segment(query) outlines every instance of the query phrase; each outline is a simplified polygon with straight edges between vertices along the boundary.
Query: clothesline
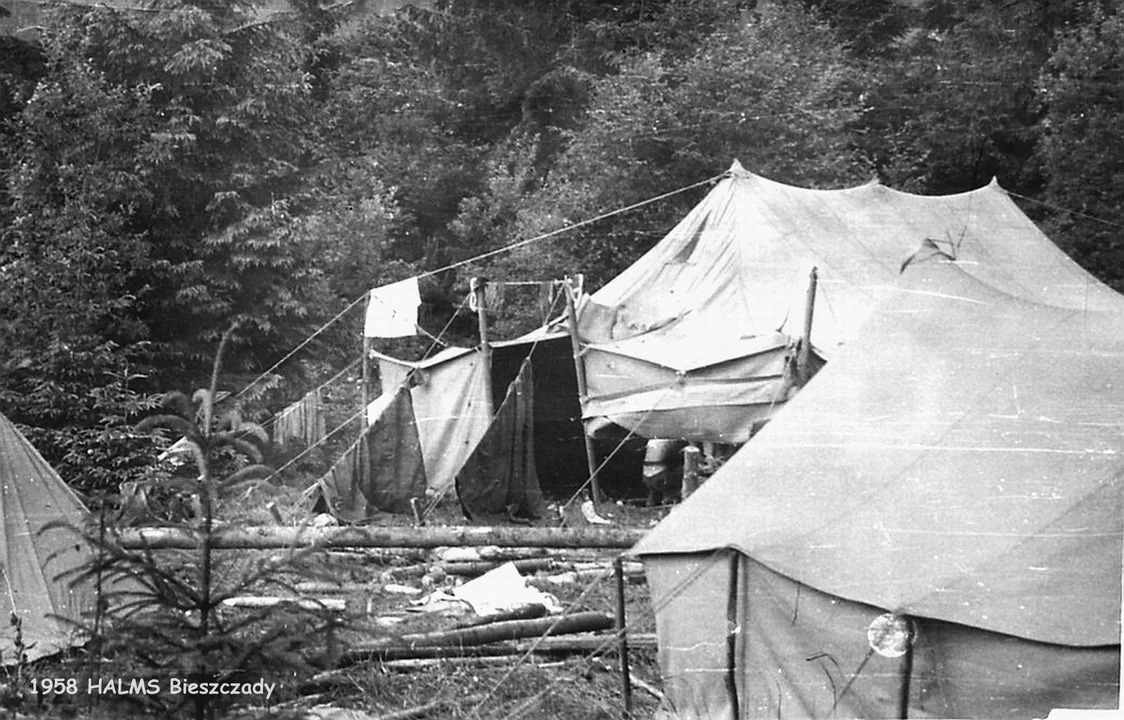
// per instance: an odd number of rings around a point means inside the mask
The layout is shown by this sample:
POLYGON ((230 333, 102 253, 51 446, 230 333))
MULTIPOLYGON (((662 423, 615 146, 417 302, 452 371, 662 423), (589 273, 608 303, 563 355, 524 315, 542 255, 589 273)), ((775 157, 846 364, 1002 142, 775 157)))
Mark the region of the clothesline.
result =
MULTIPOLYGON (((433 276, 538 242, 639 208, 720 180, 728 176, 729 171, 657 196, 562 227, 518 242, 431 270, 425 271, 413 277, 419 280, 433 276)), ((233 397, 239 397, 300 351, 357 305, 368 298, 370 292, 365 292, 350 303, 343 309, 237 393, 233 397)))
MULTIPOLYGON (((348 417, 338 426, 327 432, 314 443, 306 447, 303 451, 272 473, 259 484, 268 482, 318 447, 324 444, 350 423, 367 412, 367 408, 361 408, 360 411, 348 417)), ((362 357, 353 361, 342 370, 310 392, 318 392, 334 382, 361 362, 362 357)), ((435 343, 426 350, 425 355, 429 354, 438 343, 442 344, 439 338, 445 335, 452 324, 454 318, 450 319, 434 339, 435 343)), ((462 309, 467 299, 461 305, 462 309)))

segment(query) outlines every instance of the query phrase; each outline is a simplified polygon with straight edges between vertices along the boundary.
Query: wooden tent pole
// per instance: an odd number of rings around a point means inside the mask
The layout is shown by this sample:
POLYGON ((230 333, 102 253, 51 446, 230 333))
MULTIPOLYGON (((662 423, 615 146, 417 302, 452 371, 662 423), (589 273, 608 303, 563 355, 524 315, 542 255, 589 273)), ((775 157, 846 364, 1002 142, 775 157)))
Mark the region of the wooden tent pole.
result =
MULTIPOLYGON (((370 427, 368 408, 371 401, 371 378, 372 374, 371 361, 371 352, 373 348, 373 338, 367 336, 365 329, 362 340, 361 375, 361 421, 359 427, 357 452, 358 456, 357 471, 359 476, 354 480, 361 487, 368 486, 371 480, 370 475, 369 448, 366 439, 366 435, 370 427)), ((370 290, 367 297, 370 304, 370 290)))
POLYGON ((619 662, 622 681, 622 696, 624 709, 623 716, 626 720, 633 718, 631 677, 628 638, 627 631, 625 586, 622 556, 618 555, 613 562, 616 590, 616 607, 615 628, 618 634, 619 642, 619 662))
POLYGON ((369 422, 367 408, 371 401, 371 353, 373 346, 372 338, 364 336, 362 346, 361 377, 361 405, 363 421, 361 426, 367 429, 369 422))
POLYGON ((914 657, 914 622, 909 616, 903 616, 909 628, 909 633, 900 671, 900 680, 898 706, 898 717, 905 720, 909 717, 910 690, 913 671, 914 657))
MULTIPOLYGON (((578 323, 574 296, 576 291, 574 279, 579 279, 580 286, 580 276, 566 276, 564 291, 567 307, 567 315, 580 404, 584 411, 584 405, 588 397, 587 384, 580 340, 578 333, 578 323)), ((602 496, 598 477, 595 451, 592 438, 585 432, 583 423, 582 436, 584 441, 591 491, 591 498, 595 506, 599 506, 602 501, 602 496)))
POLYGON ((487 282, 484 278, 474 277, 470 281, 470 288, 475 300, 481 350, 484 367, 484 379, 486 396, 490 407, 494 409, 496 404, 493 394, 492 369, 492 352, 489 340, 487 315, 486 310, 486 288, 487 282))
POLYGON ((811 375, 810 366, 812 325, 814 317, 814 307, 818 276, 816 267, 812 267, 809 273, 804 317, 803 334, 797 361, 798 381, 801 387, 809 381, 811 375))

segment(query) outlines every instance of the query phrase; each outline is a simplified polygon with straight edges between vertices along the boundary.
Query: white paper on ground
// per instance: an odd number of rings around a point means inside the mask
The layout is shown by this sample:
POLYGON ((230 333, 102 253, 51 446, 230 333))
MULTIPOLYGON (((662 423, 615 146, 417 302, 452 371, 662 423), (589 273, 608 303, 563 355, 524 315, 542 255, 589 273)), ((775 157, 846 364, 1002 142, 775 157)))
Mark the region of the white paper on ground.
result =
POLYGON ((555 597, 527 584, 526 578, 521 575, 514 563, 508 562, 453 590, 453 595, 469 604, 478 615, 485 616, 513 610, 531 605, 543 605, 551 613, 561 612, 561 605, 555 597))

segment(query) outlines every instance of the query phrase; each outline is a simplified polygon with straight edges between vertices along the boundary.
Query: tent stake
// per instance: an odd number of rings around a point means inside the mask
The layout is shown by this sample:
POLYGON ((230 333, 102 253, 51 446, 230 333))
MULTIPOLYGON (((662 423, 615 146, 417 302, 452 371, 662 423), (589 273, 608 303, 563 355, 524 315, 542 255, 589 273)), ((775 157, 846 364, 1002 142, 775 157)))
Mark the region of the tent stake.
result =
MULTIPOLYGON (((566 276, 564 292, 566 298, 569 332, 571 340, 580 404, 584 406, 587 396, 587 383, 578 330, 577 315, 574 297, 576 290, 574 279, 578 279, 580 285, 580 276, 566 276)), ((592 439, 585 431, 583 426, 583 435, 591 489, 591 498, 595 506, 599 506, 603 500, 598 479, 596 457, 592 439)))

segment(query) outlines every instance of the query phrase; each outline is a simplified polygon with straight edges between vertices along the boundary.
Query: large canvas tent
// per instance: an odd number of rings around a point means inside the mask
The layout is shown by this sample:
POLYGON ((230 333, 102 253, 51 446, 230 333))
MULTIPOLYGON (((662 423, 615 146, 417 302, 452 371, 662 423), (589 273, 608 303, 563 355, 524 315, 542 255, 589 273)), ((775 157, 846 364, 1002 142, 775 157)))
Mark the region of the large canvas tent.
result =
POLYGON ((594 294, 582 305, 579 323, 588 387, 582 415, 591 431, 609 421, 647 436, 741 444, 791 396, 795 383, 791 367, 797 339, 801 339, 810 268, 818 270, 811 339, 818 355, 828 359, 853 336, 878 301, 893 287, 904 260, 924 246, 956 258, 986 284, 1013 295, 1068 308, 1103 308, 1115 304, 1113 293, 1070 260, 1018 208, 995 182, 974 191, 939 198, 902 193, 875 183, 842 190, 814 190, 789 186, 746 172, 736 161, 724 179, 654 248, 594 294))
POLYGON ((95 594, 91 582, 75 582, 74 572, 85 564, 92 551, 76 534, 61 524, 67 523, 76 528, 84 523, 86 510, 79 499, 28 441, 6 417, 0 414, 0 512, 3 525, 0 537, 0 616, 8 630, 0 636, 0 664, 17 663, 15 631, 7 622, 13 616, 21 621, 22 640, 29 660, 59 652, 84 641, 79 624, 92 620, 87 615, 95 607, 95 594))
POLYGON ((906 270, 901 286, 886 292, 860 331, 775 419, 633 549, 644 561, 656 612, 659 654, 667 695, 677 718, 818 717, 1044 717, 1054 707, 1115 707, 1118 699, 1120 648, 1121 499, 1124 446, 1124 304, 1106 294, 1088 307, 1035 302, 1031 285, 1013 294, 976 275, 982 267, 930 259, 906 270), (912 650, 894 658, 878 653, 875 620, 888 612, 914 627, 912 650))

